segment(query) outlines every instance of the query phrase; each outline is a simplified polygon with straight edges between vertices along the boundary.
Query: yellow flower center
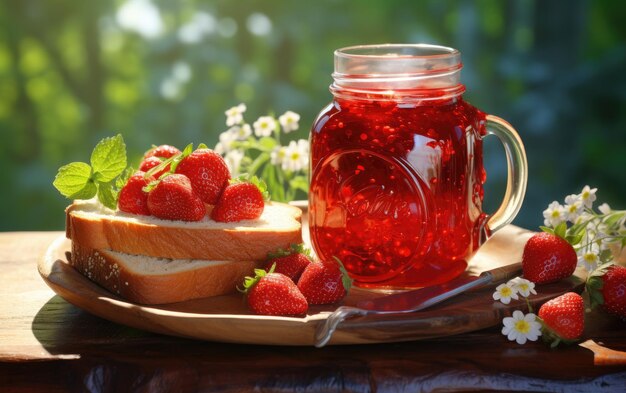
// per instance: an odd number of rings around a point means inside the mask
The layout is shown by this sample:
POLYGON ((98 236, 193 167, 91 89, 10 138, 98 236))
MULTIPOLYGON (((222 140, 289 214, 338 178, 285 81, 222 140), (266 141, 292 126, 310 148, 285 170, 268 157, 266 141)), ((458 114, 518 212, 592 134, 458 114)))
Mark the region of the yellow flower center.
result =
POLYGON ((588 253, 584 255, 584 258, 587 262, 594 263, 596 262, 597 258, 596 254, 592 253, 588 253))
POLYGON ((510 296, 512 292, 511 288, 505 286, 505 287, 501 289, 501 295, 504 297, 508 297, 510 296))
POLYGON ((554 210, 551 215, 554 218, 556 218, 560 216, 560 215, 559 211, 555 210, 554 210))
POLYGON ((526 334, 530 331, 531 327, 529 323, 525 320, 517 320, 515 324, 515 329, 520 332, 526 334))
POLYGON ((590 195, 589 192, 583 192, 582 194, 582 198, 585 200, 589 198, 590 195))

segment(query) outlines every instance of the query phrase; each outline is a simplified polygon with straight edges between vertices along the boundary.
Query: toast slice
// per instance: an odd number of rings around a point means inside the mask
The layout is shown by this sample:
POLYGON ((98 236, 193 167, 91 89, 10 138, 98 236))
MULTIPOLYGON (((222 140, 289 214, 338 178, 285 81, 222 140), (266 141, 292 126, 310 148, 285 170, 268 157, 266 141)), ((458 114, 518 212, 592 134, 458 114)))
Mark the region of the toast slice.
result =
POLYGON ((147 304, 165 304, 220 295, 232 292, 242 283, 245 276, 250 275, 259 263, 252 261, 241 262, 173 259, 157 258, 129 254, 108 250, 95 250, 73 241, 69 263, 83 275, 112 292, 134 303, 147 304))
POLYGON ((82 247, 95 250, 111 250, 123 253, 169 259, 185 259, 215 261, 259 261, 265 259, 268 253, 281 248, 287 248, 290 244, 302 242, 301 227, 301 210, 293 206, 274 202, 267 203, 263 213, 259 219, 228 223, 215 222, 206 217, 201 221, 195 222, 172 221, 123 213, 105 208, 95 200, 77 200, 66 209, 66 236, 82 247))

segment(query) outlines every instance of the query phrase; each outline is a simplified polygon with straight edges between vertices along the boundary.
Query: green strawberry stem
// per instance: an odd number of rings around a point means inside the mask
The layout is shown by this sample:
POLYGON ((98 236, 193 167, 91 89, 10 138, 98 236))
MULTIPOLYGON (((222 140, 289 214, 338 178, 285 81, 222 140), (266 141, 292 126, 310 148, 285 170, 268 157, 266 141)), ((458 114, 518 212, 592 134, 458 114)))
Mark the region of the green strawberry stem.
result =
POLYGON ((335 256, 333 256, 333 257, 338 264, 340 270, 342 274, 342 283, 346 292, 346 294, 348 294, 352 286, 353 281, 350 277, 348 273, 343 264, 339 258, 335 256))
POLYGON ((311 260, 311 253, 310 249, 305 246, 304 243, 297 244, 293 243, 286 249, 279 248, 279 249, 273 252, 268 253, 268 259, 273 259, 288 256, 294 254, 304 254, 307 258, 311 260))
POLYGON ((265 271, 264 269, 254 269, 255 276, 253 277, 247 276, 244 278, 243 289, 237 287, 238 291, 246 294, 264 277, 269 274, 274 273, 276 267, 276 263, 273 263, 269 271, 265 271))

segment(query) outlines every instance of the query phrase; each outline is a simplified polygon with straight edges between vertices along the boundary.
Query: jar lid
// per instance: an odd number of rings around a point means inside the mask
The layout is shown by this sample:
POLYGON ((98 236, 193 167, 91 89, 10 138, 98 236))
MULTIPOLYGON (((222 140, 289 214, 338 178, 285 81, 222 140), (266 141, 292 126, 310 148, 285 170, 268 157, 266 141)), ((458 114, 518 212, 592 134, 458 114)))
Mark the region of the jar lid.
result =
POLYGON ((353 46, 339 49, 334 52, 334 87, 365 91, 378 90, 391 90, 395 91, 425 89, 439 89, 450 90, 451 94, 456 95, 460 94, 465 90, 460 81, 460 72, 462 68, 461 53, 456 49, 442 46, 423 44, 384 44, 382 45, 367 45, 353 46))

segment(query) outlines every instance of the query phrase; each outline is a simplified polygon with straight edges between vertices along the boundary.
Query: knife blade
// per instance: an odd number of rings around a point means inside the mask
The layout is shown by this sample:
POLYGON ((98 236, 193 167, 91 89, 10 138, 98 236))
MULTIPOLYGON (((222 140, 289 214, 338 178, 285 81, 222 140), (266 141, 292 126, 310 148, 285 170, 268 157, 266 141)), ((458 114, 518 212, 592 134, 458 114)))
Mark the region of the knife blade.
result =
POLYGON ((398 293, 359 302, 356 307, 342 306, 328 316, 326 320, 317 327, 315 337, 317 347, 322 347, 328 342, 339 324, 348 318, 357 315, 403 313, 415 312, 432 306, 469 290, 504 281, 519 275, 523 267, 520 262, 482 272, 479 276, 463 276, 442 284, 398 293))

